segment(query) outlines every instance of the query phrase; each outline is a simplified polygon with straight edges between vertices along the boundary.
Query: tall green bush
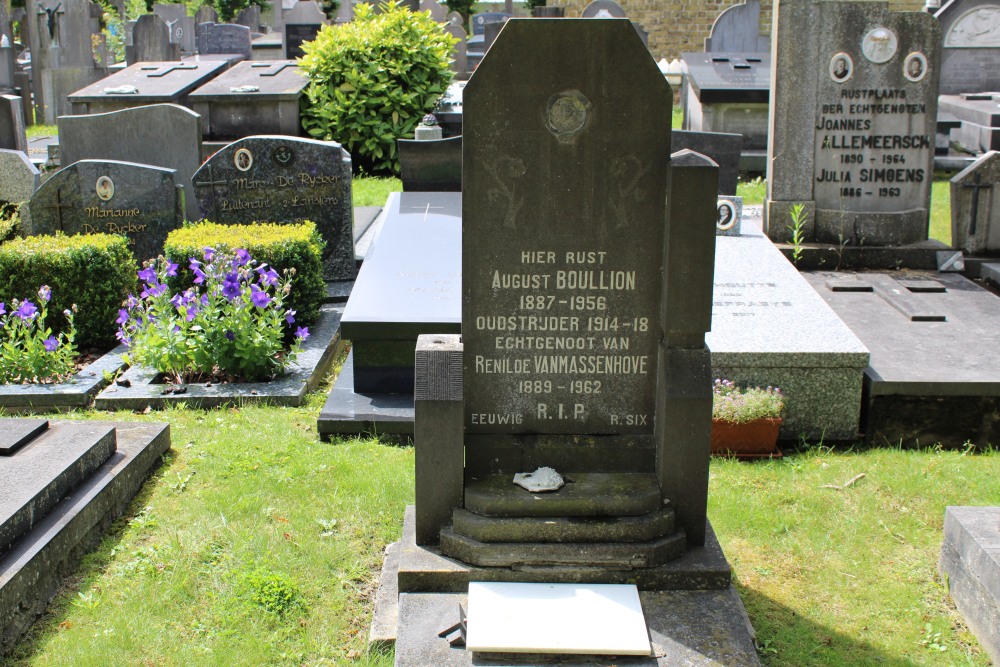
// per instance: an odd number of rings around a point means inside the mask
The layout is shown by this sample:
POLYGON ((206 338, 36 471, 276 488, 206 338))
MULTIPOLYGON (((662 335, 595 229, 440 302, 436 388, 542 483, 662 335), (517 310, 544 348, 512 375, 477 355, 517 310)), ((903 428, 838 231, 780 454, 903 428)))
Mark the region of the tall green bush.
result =
POLYGON ((395 140, 412 136, 421 118, 432 110, 452 80, 449 56, 455 41, 427 12, 412 13, 395 2, 382 4, 382 13, 377 14, 369 4, 356 5, 354 20, 344 25, 324 27, 313 41, 302 44, 305 55, 298 61, 309 80, 303 100, 302 126, 312 137, 339 142, 351 153, 355 166, 379 174, 400 172, 395 140))
POLYGON ((66 322, 61 313, 76 304, 79 309, 75 319, 77 347, 82 350, 97 348, 106 350, 115 345, 116 317, 121 304, 135 288, 137 264, 129 248, 127 238, 118 235, 93 234, 73 236, 39 236, 13 240, 0 246, 0 301, 23 299, 35 294, 43 284, 51 288, 52 301, 48 304, 48 320, 44 323, 55 332, 62 332, 66 322))

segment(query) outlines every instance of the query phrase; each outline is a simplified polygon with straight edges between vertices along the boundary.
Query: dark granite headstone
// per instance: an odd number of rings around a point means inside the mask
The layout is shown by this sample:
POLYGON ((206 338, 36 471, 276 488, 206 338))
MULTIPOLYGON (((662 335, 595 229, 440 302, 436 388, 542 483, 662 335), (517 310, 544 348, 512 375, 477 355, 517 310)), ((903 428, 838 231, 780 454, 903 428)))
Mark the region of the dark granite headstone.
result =
POLYGON ((301 43, 308 41, 312 41, 326 22, 326 15, 315 1, 309 0, 299 0, 292 9, 283 13, 285 58, 290 59, 300 58, 303 54, 301 43))
POLYGON ((222 60, 202 60, 200 61, 137 63, 96 83, 76 91, 69 96, 74 114, 89 114, 106 112, 159 103, 172 103, 188 106, 187 95, 207 81, 223 72, 229 64, 222 60))
POLYGON ((240 54, 245 59, 250 59, 252 55, 252 37, 250 28, 242 25, 226 24, 213 24, 204 26, 198 36, 198 51, 201 55, 224 54, 240 54))
POLYGON ((28 200, 37 188, 39 184, 39 170, 32 164, 25 152, 0 149, 0 201, 9 202, 23 202, 28 200))
POLYGON ((198 219, 198 206, 190 181, 201 163, 202 141, 198 114, 186 108, 173 104, 152 104, 108 113, 59 117, 58 124, 62 165, 69 165, 79 160, 88 159, 115 160, 156 166, 176 170, 178 184, 183 186, 185 198, 185 214, 188 220, 198 219))
POLYGON ((511 15, 503 12, 484 12, 476 14, 471 17, 471 21, 473 29, 473 35, 483 35, 485 32, 485 26, 489 23, 502 23, 509 19, 511 15))
POLYGON ((739 176, 740 166, 741 147, 743 143, 743 136, 738 134, 711 132, 700 132, 681 130, 675 130, 672 135, 672 145, 675 152, 684 149, 688 149, 708 157, 719 165, 719 175, 718 194, 723 195, 735 195, 739 176))
POLYGON ((213 222, 228 224, 244 224, 258 221, 281 223, 313 221, 326 244, 323 257, 326 279, 331 280, 350 280, 356 276, 353 229, 351 157, 338 143, 283 136, 256 136, 245 138, 230 144, 210 157, 194 175, 194 187, 202 215, 213 222))
POLYGON ((233 140, 247 136, 265 134, 297 135, 301 133, 300 110, 300 99, 308 81, 294 61, 281 60, 277 61, 245 61, 237 64, 188 95, 193 110, 202 116, 202 131, 205 138, 213 140, 233 140))
POLYGON ((952 245, 971 255, 994 255, 1000 252, 1000 193, 997 189, 1000 185, 1000 153, 991 151, 977 160, 950 180, 952 233, 952 245))
POLYGON ((769 36, 761 33, 760 18, 760 0, 746 0, 742 3, 725 9, 713 22, 710 37, 706 38, 704 50, 708 52, 737 53, 754 53, 770 51, 769 36))
POLYGON ((22 102, 22 97, 13 95, 0 95, 0 149, 14 150, 27 152, 28 147, 22 102))
POLYGON ((721 53, 685 52, 680 55, 687 68, 686 87, 683 97, 686 104, 684 130, 741 134, 744 138, 742 150, 764 150, 767 146, 768 99, 771 82, 770 69, 770 57, 768 53, 721 53))
POLYGON ((180 44, 171 41, 170 27, 158 14, 145 14, 138 18, 132 30, 132 48, 126 48, 127 62, 130 65, 147 62, 154 62, 175 61, 180 59, 181 53, 180 44))
POLYGON ((118 233, 127 237, 131 248, 140 262, 161 254, 168 233, 181 226, 180 191, 175 182, 176 171, 169 169, 118 161, 83 160, 63 168, 46 180, 27 203, 28 216, 22 219, 23 231, 29 235, 53 234, 59 232, 69 235, 85 233, 118 233))
POLYGON ((773 240, 790 240, 791 208, 801 203, 807 212, 806 241, 871 246, 900 246, 927 240, 935 142, 938 86, 940 75, 940 24, 925 12, 892 12, 887 2, 809 2, 787 12, 776 11, 777 22, 772 37, 775 43, 770 109, 767 186, 766 231, 773 240))
POLYGON ((401 177, 404 191, 429 191, 434 192, 451 191, 460 192, 462 188, 462 136, 436 140, 412 140, 400 139, 396 141, 400 161, 401 177))

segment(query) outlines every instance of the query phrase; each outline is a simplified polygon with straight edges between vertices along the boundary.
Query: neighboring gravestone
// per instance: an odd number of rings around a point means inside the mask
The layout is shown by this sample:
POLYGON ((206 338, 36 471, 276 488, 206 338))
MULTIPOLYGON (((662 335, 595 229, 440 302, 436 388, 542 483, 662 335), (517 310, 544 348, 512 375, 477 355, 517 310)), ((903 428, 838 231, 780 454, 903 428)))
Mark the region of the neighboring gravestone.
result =
POLYGON ((241 10, 232 23, 248 27, 253 32, 260 32, 260 7, 256 5, 251 5, 241 10))
POLYGON ((83 160, 63 168, 48 178, 29 200, 27 207, 28 215, 22 222, 24 232, 29 235, 53 234, 59 232, 69 235, 88 233, 115 233, 125 235, 138 261, 158 256, 169 232, 181 226, 182 216, 174 170, 126 162, 91 160, 83 160))
POLYGON ((281 60, 264 62, 254 61, 240 62, 221 75, 203 85, 188 96, 192 109, 202 117, 202 132, 205 139, 230 141, 252 135, 271 134, 297 135, 301 133, 300 102, 308 80, 294 61, 281 60))
POLYGON ((195 21, 197 25, 208 23, 216 23, 218 20, 218 13, 212 5, 208 4, 205 4, 199 7, 195 15, 195 21))
POLYGON ((955 95, 1000 90, 1000 4, 990 0, 952 0, 933 13, 942 26, 943 44, 941 61, 940 94, 955 95))
POLYGON ((763 151, 767 149, 768 126, 768 98, 770 87, 770 55, 766 53, 719 53, 685 52, 681 54, 686 70, 686 89, 682 97, 685 105, 684 116, 684 129, 693 131, 742 134, 742 151, 763 151))
POLYGON ((952 246, 972 255, 992 255, 1000 253, 1000 194, 996 191, 1000 183, 1000 152, 990 151, 950 180, 952 235, 952 246))
POLYGON ((126 47, 126 59, 129 66, 137 63, 152 62, 175 61, 180 60, 181 54, 180 45, 171 40, 170 28, 165 20, 156 14, 144 14, 137 19, 132 30, 132 47, 126 47))
POLYGON ((896 246, 927 240, 934 153, 940 54, 940 26, 931 15, 920 12, 891 12, 886 2, 828 2, 787 0, 779 7, 773 40, 776 44, 771 87, 767 185, 766 230, 772 240, 783 241, 791 239, 791 207, 802 203, 808 216, 804 240, 855 245, 896 246))
POLYGON ((0 201, 17 203, 27 201, 38 187, 39 183, 39 171, 31 162, 24 152, 16 150, 0 150, 0 201))
POLYGON ((177 184, 183 186, 185 204, 185 214, 188 220, 198 220, 198 207, 191 180, 201 163, 202 141, 199 115, 190 110, 174 104, 154 104, 135 108, 100 114, 63 116, 58 119, 61 159, 64 166, 83 159, 117 160, 174 169, 177 173, 177 184))
POLYGON ((688 149, 708 157, 719 165, 719 173, 718 194, 723 195, 735 195, 739 176, 741 149, 744 139, 742 135, 732 133, 681 131, 673 131, 672 138, 672 147, 675 152, 684 149, 688 149))
POLYGON ((252 38, 251 31, 247 26, 231 24, 213 24, 204 26, 198 37, 198 52, 202 55, 227 54, 238 54, 247 60, 252 58, 252 38))
POLYGON ((462 192, 462 137, 460 136, 435 140, 414 140, 398 139, 397 144, 400 163, 400 175, 404 191, 411 192, 423 191, 438 192, 452 191, 462 192))
POLYGON ((746 0, 745 2, 728 8, 717 17, 712 26, 710 37, 706 38, 704 50, 708 52, 743 53, 770 52, 769 36, 760 32, 760 0, 746 0))
POLYGON ((12 95, 0 95, 0 148, 27 152, 28 148, 24 118, 24 112, 21 97, 12 95))
POLYGON ((966 152, 977 155, 983 152, 1000 149, 1000 93, 983 92, 985 93, 963 93, 959 95, 939 95, 938 100, 938 115, 948 115, 954 120, 949 133, 949 139, 952 146, 966 152))
POLYGON ((187 7, 183 4, 155 4, 153 8, 153 13, 161 17, 168 26, 170 41, 178 45, 182 53, 190 54, 194 52, 196 47, 195 34, 195 18, 187 15, 187 7))
POLYGON ((202 215, 211 221, 224 224, 262 222, 287 223, 309 220, 315 223, 326 245, 323 256, 325 275, 328 280, 352 280, 356 274, 353 231, 351 156, 338 143, 281 136, 255 136, 234 142, 210 157, 195 174, 194 186, 202 215))
POLYGON ((584 9, 582 13, 582 18, 624 18, 627 16, 625 11, 618 3, 613 0, 592 0, 584 9))
POLYGON ((326 22, 326 16, 318 4, 310 0, 299 0, 291 10, 284 12, 284 33, 285 59, 295 59, 304 55, 301 46, 303 42, 312 41, 326 22))
POLYGON ((420 11, 426 11, 430 13, 432 19, 439 23, 445 23, 449 21, 448 8, 435 0, 420 0, 420 11))
POLYGON ((459 78, 466 78, 469 71, 467 44, 468 36, 464 28, 460 25, 449 22, 445 25, 445 31, 457 40, 455 44, 452 48, 451 57, 451 68, 459 78))

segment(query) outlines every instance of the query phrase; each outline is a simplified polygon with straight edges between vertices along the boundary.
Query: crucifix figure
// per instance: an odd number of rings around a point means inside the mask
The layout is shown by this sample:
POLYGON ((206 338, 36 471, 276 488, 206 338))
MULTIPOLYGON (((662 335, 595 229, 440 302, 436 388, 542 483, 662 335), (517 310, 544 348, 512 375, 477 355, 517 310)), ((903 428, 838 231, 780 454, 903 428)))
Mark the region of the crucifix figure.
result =
POLYGON ((981 175, 978 170, 975 174, 975 180, 971 183, 963 183, 962 187, 968 189, 973 189, 971 205, 971 221, 968 233, 969 237, 975 236, 977 228, 979 201, 979 194, 981 189, 992 189, 993 183, 981 183, 981 175))
POLYGON ((62 2, 59 2, 55 7, 51 8, 40 7, 40 13, 45 13, 47 16, 46 22, 52 45, 58 45, 57 30, 58 23, 57 25, 56 15, 65 13, 61 9, 62 2))

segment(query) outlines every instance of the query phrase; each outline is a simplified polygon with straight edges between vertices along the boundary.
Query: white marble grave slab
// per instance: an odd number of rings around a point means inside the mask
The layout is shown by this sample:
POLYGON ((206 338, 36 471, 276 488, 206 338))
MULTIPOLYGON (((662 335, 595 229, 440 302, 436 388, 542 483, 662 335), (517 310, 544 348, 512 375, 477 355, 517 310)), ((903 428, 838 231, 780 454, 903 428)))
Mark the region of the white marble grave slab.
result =
POLYGON ((548 584, 471 582, 469 586, 466 649, 478 652, 588 654, 613 655, 650 655, 651 649, 649 637, 636 586, 604 584, 548 584))

